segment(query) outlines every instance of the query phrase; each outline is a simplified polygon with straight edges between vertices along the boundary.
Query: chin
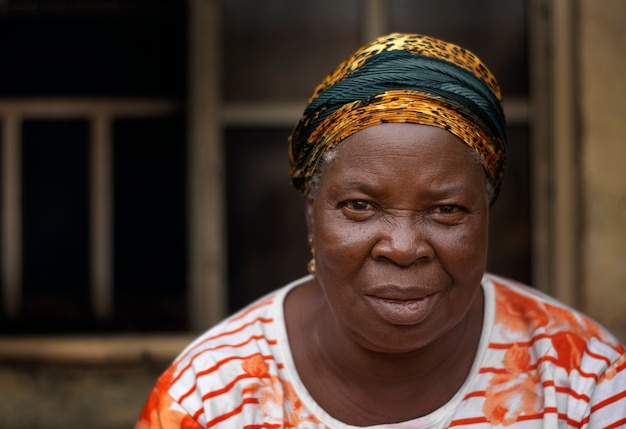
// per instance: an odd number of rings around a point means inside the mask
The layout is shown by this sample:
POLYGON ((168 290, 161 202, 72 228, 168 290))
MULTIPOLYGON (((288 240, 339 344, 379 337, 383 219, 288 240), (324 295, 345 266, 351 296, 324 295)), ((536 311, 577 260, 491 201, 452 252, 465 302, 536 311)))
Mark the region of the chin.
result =
POLYGON ((364 349, 375 353, 398 354, 403 354, 415 352, 429 347, 438 342, 451 329, 424 332, 424 330, 413 327, 400 326, 386 332, 375 335, 366 335, 354 332, 352 334, 354 341, 364 349))

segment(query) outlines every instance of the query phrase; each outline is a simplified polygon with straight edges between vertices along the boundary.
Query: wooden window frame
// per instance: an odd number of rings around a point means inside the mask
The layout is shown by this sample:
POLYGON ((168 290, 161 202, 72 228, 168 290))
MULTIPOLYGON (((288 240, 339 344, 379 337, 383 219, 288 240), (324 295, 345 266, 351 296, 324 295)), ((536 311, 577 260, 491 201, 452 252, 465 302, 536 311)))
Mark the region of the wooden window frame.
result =
MULTIPOLYGON (((0 357, 33 356, 43 359, 98 361, 121 358, 138 359, 151 354, 167 359, 173 358, 194 335, 226 317, 227 274, 224 189, 225 185, 222 132, 225 126, 240 125, 293 126, 306 103, 221 104, 220 79, 221 19, 220 0, 189 0, 189 29, 188 168, 189 309, 191 332, 166 336, 144 335, 130 338, 122 335, 104 338, 94 336, 70 338, 48 338, 47 347, 41 347, 41 338, 0 338, 0 357), (93 354, 82 355, 76 344, 97 344, 93 354), (78 354, 65 353, 60 350, 72 350, 78 354)), ((532 231, 533 285, 567 303, 577 305, 581 288, 575 271, 578 259, 575 243, 579 220, 573 214, 578 203, 577 176, 574 169, 576 148, 573 92, 575 71, 573 53, 573 5, 567 0, 529 0, 529 41, 531 60, 531 98, 507 99, 506 113, 509 124, 531 125, 532 231)), ((107 124, 112 116, 110 112, 91 116, 94 148, 99 155, 91 184, 98 189, 101 196, 91 201, 102 218, 93 219, 92 234, 100 244, 92 262, 102 277, 93 281, 93 305, 99 315, 106 317, 109 308, 110 273, 103 272, 111 265, 108 240, 110 179, 106 167, 110 141, 107 124)), ((362 40, 367 40, 386 32, 386 0, 364 0, 362 40)), ((14 180, 20 173, 5 160, 15 158, 15 146, 5 144, 3 208, 15 203, 20 187, 14 180)), ((3 215, 4 245, 15 250, 21 245, 15 235, 20 226, 18 213, 10 210, 3 215)), ((4 113, 4 142, 20 140, 14 113, 4 113)), ((4 251, 5 278, 19 278, 19 260, 15 253, 4 251)), ((18 299, 14 287, 5 287, 5 310, 12 311, 18 299)), ((160 109, 171 109, 170 104, 160 109)))
POLYGON ((3 312, 10 321, 18 318, 21 304, 22 278, 22 226, 21 197, 22 193, 21 150, 22 143, 21 128, 23 121, 30 119, 57 120, 84 119, 90 122, 90 144, 90 242, 91 304, 94 315, 98 320, 107 320, 113 315, 112 256, 112 128, 114 119, 119 118, 159 116, 175 112, 178 107, 172 100, 81 98, 47 98, 43 99, 26 99, 0 100, 0 121, 2 125, 2 257, 3 312))

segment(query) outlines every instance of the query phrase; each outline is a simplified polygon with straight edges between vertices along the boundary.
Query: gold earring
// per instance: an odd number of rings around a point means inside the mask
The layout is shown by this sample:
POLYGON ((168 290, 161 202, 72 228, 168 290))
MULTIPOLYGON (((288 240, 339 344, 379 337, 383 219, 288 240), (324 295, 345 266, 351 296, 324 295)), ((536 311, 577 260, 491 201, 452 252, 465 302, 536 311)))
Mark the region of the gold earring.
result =
POLYGON ((315 254, 315 249, 313 245, 313 238, 309 235, 308 241, 311 251, 312 257, 310 261, 308 262, 307 266, 307 270, 310 275, 315 276, 316 269, 315 254))

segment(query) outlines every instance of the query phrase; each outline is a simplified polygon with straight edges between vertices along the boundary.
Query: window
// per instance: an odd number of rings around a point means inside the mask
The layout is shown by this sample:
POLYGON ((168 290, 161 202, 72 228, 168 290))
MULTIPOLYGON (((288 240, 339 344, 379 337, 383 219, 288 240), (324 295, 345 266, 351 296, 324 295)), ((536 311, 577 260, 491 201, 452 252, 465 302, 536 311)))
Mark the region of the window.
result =
POLYGON ((308 253, 301 195, 290 187, 286 152, 287 138, 315 85, 361 43, 387 31, 423 32, 469 47, 488 63, 502 84, 509 126, 511 160, 501 197, 493 210, 489 270, 531 282, 529 145, 530 141, 527 2, 444 0, 323 0, 302 4, 281 0, 190 1, 191 13, 183 2, 173 0, 113 2, 78 0, 70 2, 23 1, 5 2, 0 11, 0 36, 7 66, 0 69, 0 122, 2 126, 2 301, 0 327, 4 332, 151 332, 201 330, 259 296, 306 272, 308 253))
POLYGON ((188 328, 186 278, 187 249, 185 227, 186 218, 185 123, 183 112, 186 80, 186 13, 184 1, 142 1, 110 2, 81 0, 68 2, 10 1, 0 6, 0 41, 4 64, 0 71, 0 123, 2 127, 2 228, 0 238, 2 244, 0 330, 5 333, 48 333, 181 331, 188 328))

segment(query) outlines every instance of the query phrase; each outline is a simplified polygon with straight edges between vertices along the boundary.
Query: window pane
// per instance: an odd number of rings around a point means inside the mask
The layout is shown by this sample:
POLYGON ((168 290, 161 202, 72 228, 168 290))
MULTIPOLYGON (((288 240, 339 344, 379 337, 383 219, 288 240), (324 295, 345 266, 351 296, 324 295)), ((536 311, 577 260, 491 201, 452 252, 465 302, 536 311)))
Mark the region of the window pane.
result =
POLYGON ((531 206, 530 195, 530 184, 531 180, 529 164, 530 160, 529 143, 529 126, 509 126, 507 130, 508 138, 507 160, 508 164, 499 197, 491 211, 489 237, 489 255, 488 270, 494 273, 506 276, 530 284, 531 280, 531 244, 530 211, 531 206))
POLYGON ((88 149, 89 125, 83 120, 47 121, 24 121, 22 150, 23 168, 23 302, 21 330, 30 331, 75 331, 85 327, 90 318, 89 293, 89 203, 88 149))
POLYGON ((320 0, 304 2, 285 0, 271 0, 260 2, 256 0, 228 0, 223 2, 224 30, 223 46, 224 74, 223 97, 227 102, 261 100, 271 101, 308 98, 317 84, 348 54, 358 47, 358 0, 320 0))
POLYGON ((71 95, 176 96, 184 92, 186 40, 185 25, 185 2, 177 0, 142 2, 127 0, 123 2, 100 2, 90 5, 58 0, 55 5, 49 2, 33 1, 20 5, 18 1, 0 2, 0 55, 2 62, 0 69, 0 96, 40 96, 71 95))
POLYGON ((185 149, 182 117, 164 117, 162 118, 116 120, 114 127, 114 270, 116 326, 130 331, 167 331, 184 329, 187 325, 186 302, 186 240, 185 232, 186 202, 185 149))
POLYGON ((303 196, 291 186, 288 170, 287 139, 290 129, 268 129, 242 128, 226 130, 225 137, 227 179, 229 286, 229 311, 234 311, 258 297, 306 274, 306 265, 311 256, 307 247, 303 196))
MULTIPOLYGON (((4 243, 4 228, 0 227, 0 261, 4 261, 4 247, 1 243, 4 243)), ((2 182, 4 179, 4 174, 0 169, 0 200, 1 204, 4 204, 4 183, 2 182)), ((5 143, 3 139, 4 135, 4 129, 5 125, 1 117, 0 120, 0 148, 3 148, 5 143)), ((3 264, 0 264, 0 291, 4 291, 4 279, 3 264)), ((3 318, 3 310, 5 305, 4 300, 4 293, 0 293, 0 317, 1 321, 3 318)), ((4 212, 6 208, 0 205, 0 225, 4 225, 4 212)), ((4 150, 0 150, 0 166, 4 166, 4 150)))
POLYGON ((524 0, 507 1, 495 0, 390 0, 390 27, 391 31, 420 33, 440 38, 460 45, 473 51, 483 60, 495 75, 505 94, 519 95, 528 95, 528 65, 526 15, 527 6, 524 0))

